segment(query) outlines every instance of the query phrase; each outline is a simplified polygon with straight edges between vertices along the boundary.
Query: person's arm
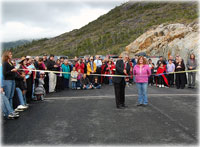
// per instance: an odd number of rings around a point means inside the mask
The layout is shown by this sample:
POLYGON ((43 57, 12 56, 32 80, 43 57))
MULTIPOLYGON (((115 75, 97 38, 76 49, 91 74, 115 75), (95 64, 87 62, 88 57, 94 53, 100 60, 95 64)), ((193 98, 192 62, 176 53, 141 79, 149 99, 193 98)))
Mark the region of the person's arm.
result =
POLYGON ((92 72, 91 67, 89 62, 87 65, 87 70, 90 74, 92 72))
POLYGON ((93 68, 94 72, 96 72, 97 66, 97 64, 95 63, 93 64, 94 68, 94 70, 93 68))

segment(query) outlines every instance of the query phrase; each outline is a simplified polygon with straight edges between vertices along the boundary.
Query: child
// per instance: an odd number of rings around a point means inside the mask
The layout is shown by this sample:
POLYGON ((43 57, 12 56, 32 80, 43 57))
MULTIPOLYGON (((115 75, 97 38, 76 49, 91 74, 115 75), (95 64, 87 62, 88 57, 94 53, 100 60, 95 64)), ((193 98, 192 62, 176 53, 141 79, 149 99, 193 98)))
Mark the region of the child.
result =
POLYGON ((168 81, 165 74, 163 73, 166 73, 166 64, 165 66, 163 62, 162 61, 157 70, 157 73, 156 73, 158 76, 158 81, 159 85, 158 85, 161 89, 161 87, 165 87, 165 83, 168 87, 168 81))
POLYGON ((76 85, 78 74, 77 70, 76 72, 76 67, 73 67, 73 70, 71 72, 71 79, 72 85, 72 89, 76 89, 76 85))
POLYGON ((170 87, 174 85, 174 73, 170 73, 170 72, 174 72, 175 70, 175 64, 171 62, 173 61, 170 59, 168 61, 169 63, 167 65, 167 72, 171 74, 168 75, 168 79, 169 85, 170 87))
POLYGON ((44 100, 45 90, 43 84, 44 86, 44 81, 45 73, 44 72, 40 72, 40 78, 37 80, 36 81, 35 95, 37 99, 38 100, 42 100, 43 101, 44 100))
MULTIPOLYGON (((107 67, 108 66, 106 69, 106 74, 111 75, 115 74, 114 73, 114 71, 113 71, 115 68, 115 66, 113 62, 111 61, 113 60, 109 60, 107 67)), ((109 79, 109 85, 112 85, 112 76, 110 76, 109 79)))
MULTIPOLYGON (((155 67, 154 62, 153 64, 151 59, 148 60, 149 68, 151 69, 151 73, 154 74, 154 65, 155 67)), ((155 76, 151 75, 150 76, 148 79, 148 84, 152 86, 153 86, 154 82, 154 77, 155 76)))
POLYGON ((80 81, 82 88, 83 89, 87 90, 88 89, 92 89, 92 85, 87 77, 87 76, 88 75, 84 74, 80 81))
POLYGON ((98 79, 96 76, 93 84, 93 88, 96 89, 100 89, 101 88, 101 84, 99 84, 98 79))
POLYGON ((77 89, 81 89, 80 81, 83 76, 82 72, 81 74, 81 69, 78 69, 77 84, 76 82, 77 89))

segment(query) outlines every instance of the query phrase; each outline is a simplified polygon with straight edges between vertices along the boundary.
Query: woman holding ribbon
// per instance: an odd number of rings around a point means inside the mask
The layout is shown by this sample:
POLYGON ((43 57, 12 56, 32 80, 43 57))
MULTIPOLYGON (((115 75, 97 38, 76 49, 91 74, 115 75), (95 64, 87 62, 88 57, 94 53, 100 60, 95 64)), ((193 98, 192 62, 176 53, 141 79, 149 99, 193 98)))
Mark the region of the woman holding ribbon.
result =
POLYGON ((12 109, 13 107, 13 99, 15 88, 15 78, 17 70, 14 66, 11 61, 12 59, 12 55, 11 51, 5 51, 3 54, 2 58, 3 72, 3 79, 5 95, 9 100, 9 102, 12 109))
POLYGON ((138 91, 138 102, 137 106, 146 106, 148 104, 147 91, 148 82, 148 78, 151 74, 151 69, 150 69, 148 64, 147 63, 146 59, 142 56, 141 55, 138 59, 137 63, 134 67, 133 72, 134 77, 135 75, 135 80, 138 91))

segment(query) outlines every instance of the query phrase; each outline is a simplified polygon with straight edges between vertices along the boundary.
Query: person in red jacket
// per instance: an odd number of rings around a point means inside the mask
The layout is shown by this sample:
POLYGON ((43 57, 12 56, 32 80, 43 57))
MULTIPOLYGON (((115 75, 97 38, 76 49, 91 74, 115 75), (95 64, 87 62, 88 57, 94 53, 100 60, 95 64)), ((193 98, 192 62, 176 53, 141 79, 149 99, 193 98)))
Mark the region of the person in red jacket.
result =
POLYGON ((166 74, 166 64, 165 66, 163 62, 162 61, 159 67, 158 67, 156 75, 159 77, 157 79, 159 80, 157 81, 159 85, 157 85, 161 88, 162 87, 166 87, 164 86, 165 84, 169 87, 168 81, 165 72, 166 74))
POLYGON ((76 63, 75 65, 77 73, 80 68, 82 74, 84 74, 84 70, 85 66, 82 60, 83 59, 79 59, 76 63))
MULTIPOLYGON (((111 75, 115 74, 114 73, 115 66, 113 62, 110 60, 109 59, 108 66, 106 69, 106 74, 111 75)), ((112 76, 109 76, 109 85, 112 85, 112 76)))

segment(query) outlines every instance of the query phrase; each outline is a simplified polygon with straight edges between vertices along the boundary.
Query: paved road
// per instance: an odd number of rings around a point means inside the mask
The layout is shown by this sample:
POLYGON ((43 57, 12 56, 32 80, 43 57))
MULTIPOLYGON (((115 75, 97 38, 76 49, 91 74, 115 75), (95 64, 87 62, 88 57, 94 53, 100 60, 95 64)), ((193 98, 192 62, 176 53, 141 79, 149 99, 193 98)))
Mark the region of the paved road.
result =
POLYGON ((44 102, 34 102, 31 104, 29 109, 21 113, 21 117, 16 120, 9 120, 3 123, 2 139, 3 144, 10 145, 16 144, 19 145, 60 145, 64 144, 71 145, 82 145, 86 144, 93 145, 134 145, 188 145, 197 145, 198 141, 198 94, 196 89, 183 89, 150 87, 148 88, 149 98, 149 107, 137 107, 137 91, 135 85, 126 88, 126 103, 129 107, 127 109, 121 110, 115 108, 114 91, 113 86, 105 85, 99 90, 67 90, 57 93, 49 94, 44 102))

